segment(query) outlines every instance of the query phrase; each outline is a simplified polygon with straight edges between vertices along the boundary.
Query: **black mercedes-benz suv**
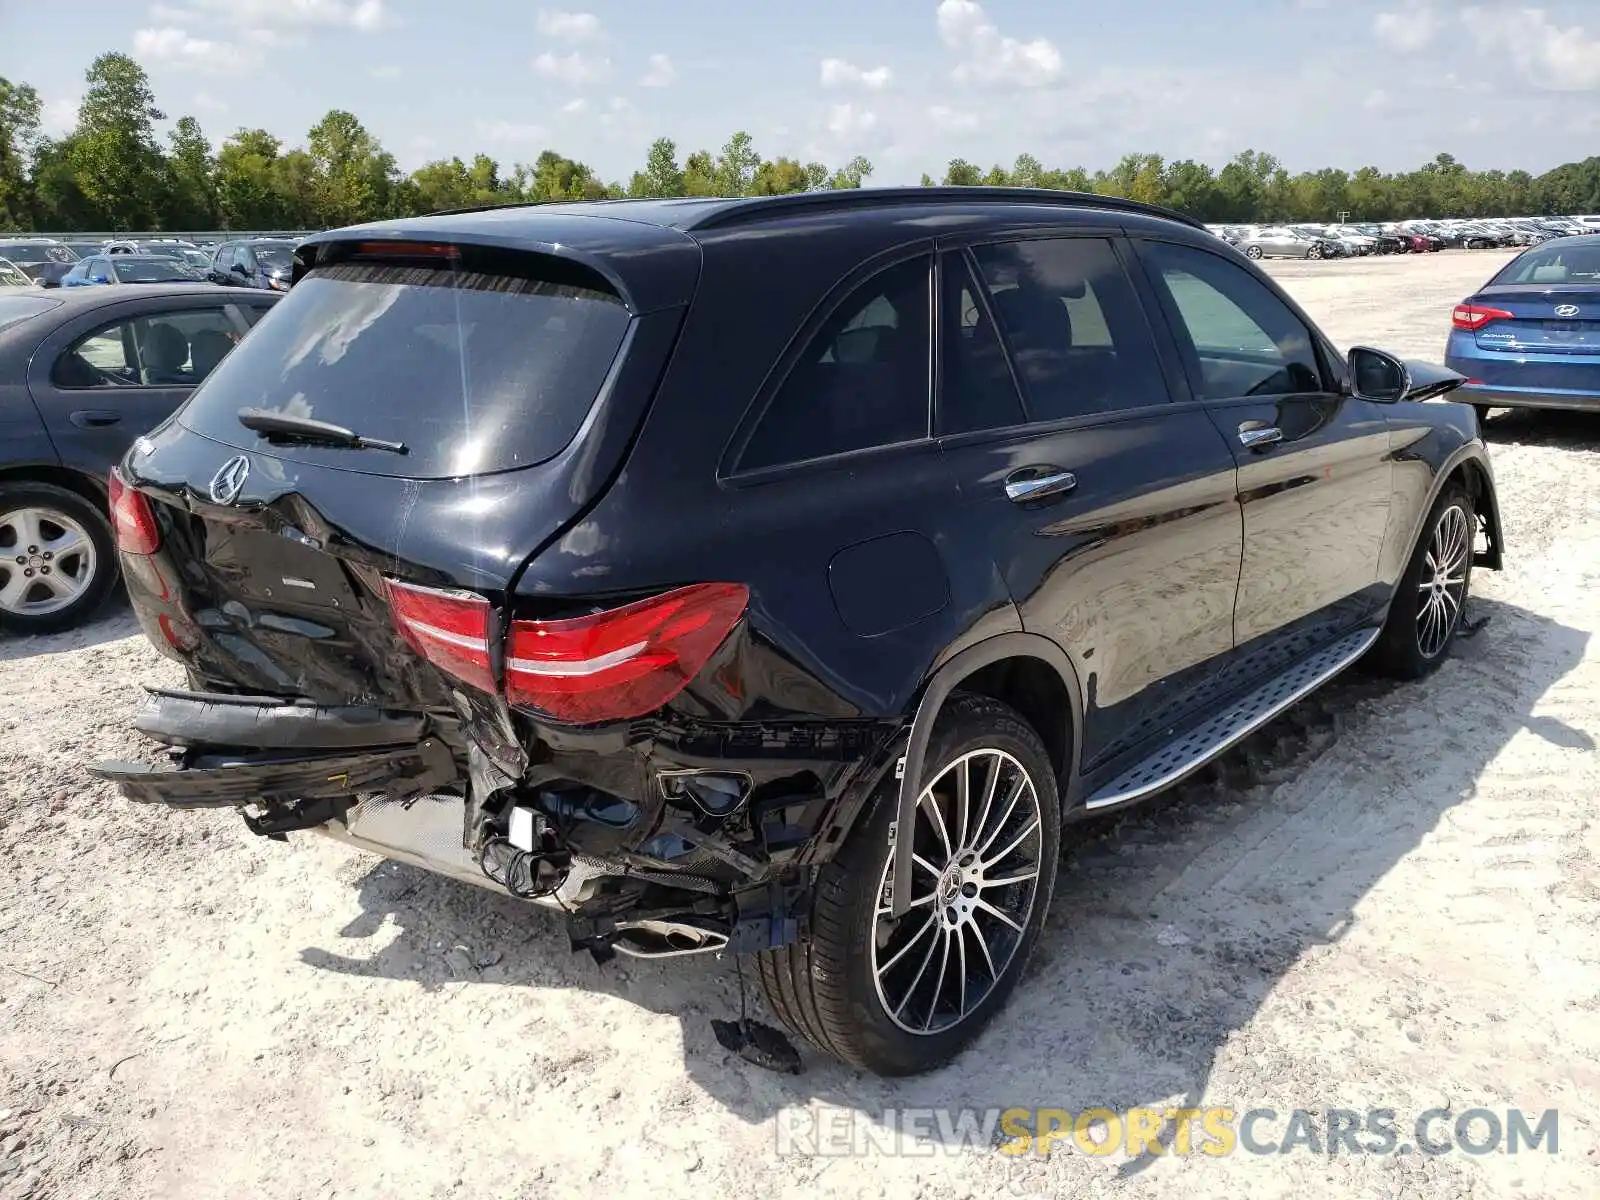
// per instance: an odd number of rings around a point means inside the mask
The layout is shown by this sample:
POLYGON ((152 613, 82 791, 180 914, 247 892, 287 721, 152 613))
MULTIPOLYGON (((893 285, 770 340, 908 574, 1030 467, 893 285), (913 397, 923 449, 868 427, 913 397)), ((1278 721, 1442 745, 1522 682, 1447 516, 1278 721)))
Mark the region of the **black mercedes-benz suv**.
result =
POLYGON ((314 829, 386 855, 566 911, 574 948, 659 956, 716 951, 755 955, 771 1009, 819 1048, 879 1073, 917 1072, 952 1056, 995 1014, 1021 973, 1048 910, 1064 822, 1137 802, 1174 783, 1358 659, 1407 678, 1438 665, 1460 624, 1472 566, 1499 567, 1502 546, 1491 468, 1470 407, 1436 402, 1460 377, 1359 347, 1344 358, 1261 271, 1183 216, 1112 198, 1014 190, 933 188, 509 208, 368 225, 316 235, 296 249, 293 289, 172 419, 135 444, 110 481, 121 561, 140 620, 156 647, 188 668, 188 690, 154 692, 137 722, 171 761, 100 766, 134 801, 238 808, 259 835, 314 829))

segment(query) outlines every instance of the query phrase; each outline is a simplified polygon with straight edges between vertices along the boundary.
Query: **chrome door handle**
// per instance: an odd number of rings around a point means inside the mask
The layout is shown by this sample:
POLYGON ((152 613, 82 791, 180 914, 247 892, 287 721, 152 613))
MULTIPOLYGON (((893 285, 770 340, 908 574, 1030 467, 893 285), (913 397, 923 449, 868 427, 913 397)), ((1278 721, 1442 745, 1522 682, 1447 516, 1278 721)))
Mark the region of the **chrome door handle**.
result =
POLYGON ((1252 425, 1247 423, 1239 427, 1239 441, 1245 448, 1260 449, 1282 441, 1283 436, 1281 428, 1277 427, 1252 425))
POLYGON ((1007 498, 1014 503, 1023 503, 1069 492, 1076 487, 1076 478, 1071 472, 1057 471, 1048 474, 1025 477, 1012 477, 1006 481, 1005 490, 1007 498))

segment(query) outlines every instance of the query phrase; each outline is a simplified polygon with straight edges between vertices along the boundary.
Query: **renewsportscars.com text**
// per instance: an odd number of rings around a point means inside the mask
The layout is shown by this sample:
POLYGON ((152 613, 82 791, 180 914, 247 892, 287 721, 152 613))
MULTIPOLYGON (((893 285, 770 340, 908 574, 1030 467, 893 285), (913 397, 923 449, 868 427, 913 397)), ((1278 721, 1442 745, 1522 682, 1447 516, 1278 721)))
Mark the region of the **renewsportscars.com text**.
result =
POLYGON ((1095 1156, 1194 1155, 1221 1157, 1242 1152, 1255 1155, 1424 1155, 1559 1152, 1558 1110, 1427 1109, 1409 1116, 1391 1108, 1278 1110, 1262 1107, 1240 1110, 1231 1107, 1106 1109, 1011 1108, 969 1109, 897 1108, 870 1114, 849 1108, 819 1104, 778 1114, 775 1150, 785 1156, 842 1157, 875 1155, 918 1156, 985 1150, 1016 1156, 1069 1152, 1095 1156))

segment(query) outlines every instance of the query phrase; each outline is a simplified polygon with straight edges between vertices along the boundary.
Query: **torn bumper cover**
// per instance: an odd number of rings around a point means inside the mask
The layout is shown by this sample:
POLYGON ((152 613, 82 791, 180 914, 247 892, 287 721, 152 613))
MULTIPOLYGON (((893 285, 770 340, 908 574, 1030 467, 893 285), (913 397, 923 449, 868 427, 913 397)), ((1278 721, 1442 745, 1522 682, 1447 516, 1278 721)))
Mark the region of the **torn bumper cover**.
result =
POLYGON ((364 706, 323 706, 270 698, 153 690, 134 723, 138 731, 173 748, 173 766, 111 761, 94 766, 91 773, 114 783, 129 800, 181 808, 227 808, 274 801, 288 804, 340 798, 381 789, 397 799, 420 795, 452 783, 459 775, 455 757, 422 714, 395 713, 364 706))
POLYGON ((565 912, 574 948, 662 957, 730 948, 740 953, 802 941, 814 866, 804 852, 836 843, 882 771, 893 730, 798 745, 792 731, 762 730, 760 742, 735 758, 711 753, 711 737, 682 737, 683 744, 606 745, 591 753, 577 734, 558 744, 537 742, 538 764, 518 778, 495 773, 460 721, 451 715, 264 697, 154 690, 135 720, 136 729, 169 748, 170 764, 104 762, 92 770, 134 801, 177 808, 237 808, 251 831, 274 839, 296 830, 313 831, 395 860, 565 912))

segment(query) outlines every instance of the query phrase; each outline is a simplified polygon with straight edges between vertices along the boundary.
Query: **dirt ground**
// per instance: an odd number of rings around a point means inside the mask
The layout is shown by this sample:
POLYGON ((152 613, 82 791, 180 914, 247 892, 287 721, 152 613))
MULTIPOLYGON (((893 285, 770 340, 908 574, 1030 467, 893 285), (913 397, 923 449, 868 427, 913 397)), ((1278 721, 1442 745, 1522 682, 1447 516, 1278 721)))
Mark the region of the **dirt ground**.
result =
MULTIPOLYGON (((605 966, 570 954, 558 921, 513 901, 300 834, 284 846, 256 839, 231 815, 140 812, 85 775, 86 761, 144 752, 126 726, 144 684, 176 681, 121 609, 76 634, 0 644, 0 1197, 298 1197, 793 1196, 1594 1197, 1600 1187, 1600 861, 1600 647, 1600 417, 1506 416, 1489 426, 1509 546, 1509 571, 1475 576, 1473 612, 1492 620, 1428 682, 1401 687, 1345 676, 1167 798, 1091 830, 1069 851, 1042 944, 1014 1001, 973 1049, 940 1073, 899 1083, 861 1076, 809 1054, 803 1076, 771 1075, 727 1055, 708 1025, 738 1010, 733 964, 709 958, 605 966), (1244 1109, 1393 1108, 1406 1123, 1425 1108, 1560 1110, 1558 1154, 1122 1156, 1008 1157, 991 1148, 930 1156, 780 1157, 777 1129, 816 1104, 875 1116, 893 1108, 1040 1105, 1076 1110, 1200 1103, 1244 1109)), ((1273 266, 1334 339, 1438 358, 1451 305, 1495 269, 1503 255, 1460 252, 1420 258, 1273 266)))

